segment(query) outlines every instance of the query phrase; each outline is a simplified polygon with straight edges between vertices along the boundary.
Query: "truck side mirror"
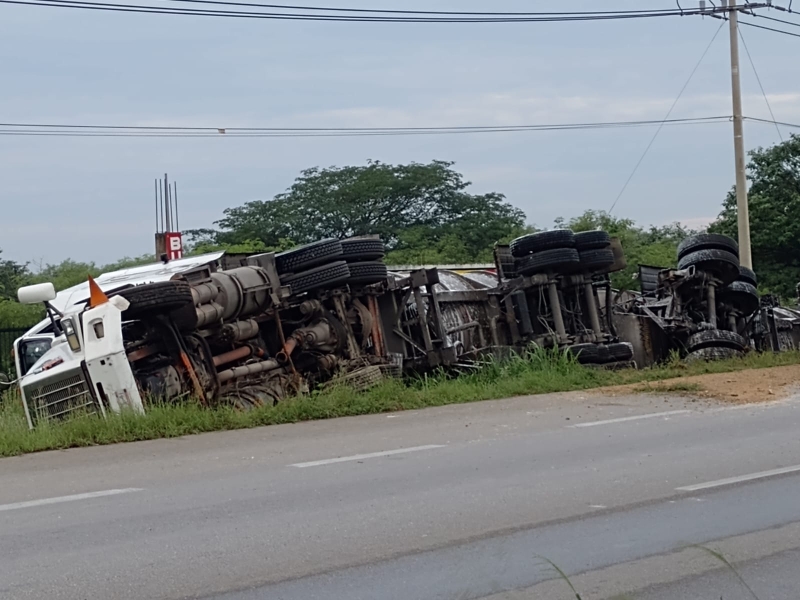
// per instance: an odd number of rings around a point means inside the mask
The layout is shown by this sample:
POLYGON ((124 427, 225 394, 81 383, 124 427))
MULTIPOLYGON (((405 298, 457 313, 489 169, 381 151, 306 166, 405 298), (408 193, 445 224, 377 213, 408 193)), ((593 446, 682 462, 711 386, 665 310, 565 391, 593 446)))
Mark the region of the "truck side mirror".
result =
POLYGON ((50 301, 56 299, 56 291, 54 285, 49 282, 21 287, 18 291, 18 299, 21 304, 37 304, 50 301))

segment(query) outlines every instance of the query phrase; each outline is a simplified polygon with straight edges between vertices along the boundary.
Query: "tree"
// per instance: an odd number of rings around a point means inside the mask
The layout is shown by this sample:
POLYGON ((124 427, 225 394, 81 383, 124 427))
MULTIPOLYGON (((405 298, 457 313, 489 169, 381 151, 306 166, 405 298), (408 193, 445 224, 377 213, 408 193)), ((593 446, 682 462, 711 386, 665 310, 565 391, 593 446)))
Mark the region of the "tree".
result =
MULTIPOLYGON (((751 244, 754 269, 758 273, 761 292, 774 292, 786 299, 794 297, 796 284, 800 281, 800 136, 792 135, 790 139, 766 149, 758 148, 750 152, 747 177, 750 182, 749 199, 749 210, 751 229, 751 244)), ((726 234, 736 239, 738 235, 736 196, 735 186, 727 195, 717 221, 710 226, 709 231, 726 234)))
POLYGON ((28 275, 28 270, 27 265, 17 263, 13 261, 0 258, 0 299, 16 299, 16 293, 21 281, 28 275))
POLYGON ((638 288, 638 264, 665 268, 677 266, 677 246, 684 239, 695 232, 676 223, 659 227, 652 226, 648 229, 637 226, 632 220, 613 216, 603 211, 588 210, 579 216, 568 220, 561 218, 556 220, 556 227, 568 227, 577 232, 597 229, 601 229, 620 239, 628 266, 622 271, 612 274, 612 284, 619 289, 631 289, 638 288))
POLYGON ((289 190, 268 201, 253 201, 239 207, 226 209, 218 222, 219 230, 195 230, 188 233, 193 244, 208 247, 261 242, 265 248, 282 247, 287 240, 300 244, 326 238, 344 238, 357 235, 378 234, 390 250, 408 254, 415 252, 429 256, 459 256, 464 261, 489 256, 494 242, 525 232, 524 213, 507 203, 503 195, 496 193, 473 195, 466 191, 470 184, 454 169, 452 162, 434 161, 428 164, 391 165, 371 160, 365 166, 314 168, 303 171, 289 190))

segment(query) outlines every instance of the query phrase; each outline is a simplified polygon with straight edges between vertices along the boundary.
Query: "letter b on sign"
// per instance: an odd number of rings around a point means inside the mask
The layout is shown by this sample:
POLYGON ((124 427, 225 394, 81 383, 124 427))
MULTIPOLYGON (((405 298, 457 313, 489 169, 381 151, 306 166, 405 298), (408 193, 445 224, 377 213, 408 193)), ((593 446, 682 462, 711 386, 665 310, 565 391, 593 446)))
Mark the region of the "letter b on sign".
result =
POLYGON ((169 260, 174 260, 182 258, 182 238, 180 233, 176 232, 168 232, 166 235, 166 246, 169 260))

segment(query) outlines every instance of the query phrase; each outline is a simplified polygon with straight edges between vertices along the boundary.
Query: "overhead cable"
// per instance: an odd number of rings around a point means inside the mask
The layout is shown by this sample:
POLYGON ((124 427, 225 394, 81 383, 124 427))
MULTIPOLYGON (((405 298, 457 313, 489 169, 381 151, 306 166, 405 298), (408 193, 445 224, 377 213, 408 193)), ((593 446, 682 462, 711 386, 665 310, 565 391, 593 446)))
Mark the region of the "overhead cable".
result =
MULTIPOLYGON (((744 37, 740 29, 739 28, 738 33, 744 47, 755 76, 763 96, 772 120, 775 121, 775 116, 756 67, 744 37)), ((779 127, 776 122, 775 127, 780 140, 783 141, 783 137, 779 127)))
POLYGON ((296 13, 184 8, 151 3, 147 4, 132 4, 113 2, 101 2, 86 0, 0 0, 0 4, 107 11, 130 13, 162 14, 192 16, 313 21, 391 23, 510 23, 553 22, 573 22, 651 18, 709 14, 708 10, 693 9, 680 11, 674 10, 628 11, 584 13, 542 13, 532 16, 499 17, 410 16, 412 15, 392 16, 374 14, 356 15, 296 13))
POLYGON ((479 133, 506 133, 610 129, 650 126, 711 124, 730 121, 730 116, 717 116, 682 119, 598 122, 588 123, 546 124, 505 126, 484 126, 369 128, 286 128, 240 127, 228 128, 198 127, 84 125, 17 123, 0 123, 0 135, 17 136, 120 137, 309 137, 358 137, 381 136, 444 135, 479 133))
POLYGON ((687 88, 712 46, 722 28, 726 21, 722 21, 704 50, 701 55, 668 111, 662 123, 655 132, 621 189, 611 206, 608 212, 612 212, 628 187, 633 178, 649 152, 665 123, 667 122, 678 102, 687 88))

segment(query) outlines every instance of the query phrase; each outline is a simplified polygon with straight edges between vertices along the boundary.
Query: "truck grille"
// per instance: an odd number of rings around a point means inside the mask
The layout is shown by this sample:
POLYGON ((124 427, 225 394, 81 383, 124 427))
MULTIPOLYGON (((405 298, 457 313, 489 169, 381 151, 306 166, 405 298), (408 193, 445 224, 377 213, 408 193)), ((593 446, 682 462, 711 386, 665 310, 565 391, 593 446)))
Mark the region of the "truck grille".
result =
POLYGON ((34 426, 41 419, 47 421, 61 420, 69 417, 93 414, 99 414, 101 410, 91 393, 87 382, 81 370, 77 370, 67 373, 61 373, 52 379, 39 382, 25 389, 25 397, 34 426))

